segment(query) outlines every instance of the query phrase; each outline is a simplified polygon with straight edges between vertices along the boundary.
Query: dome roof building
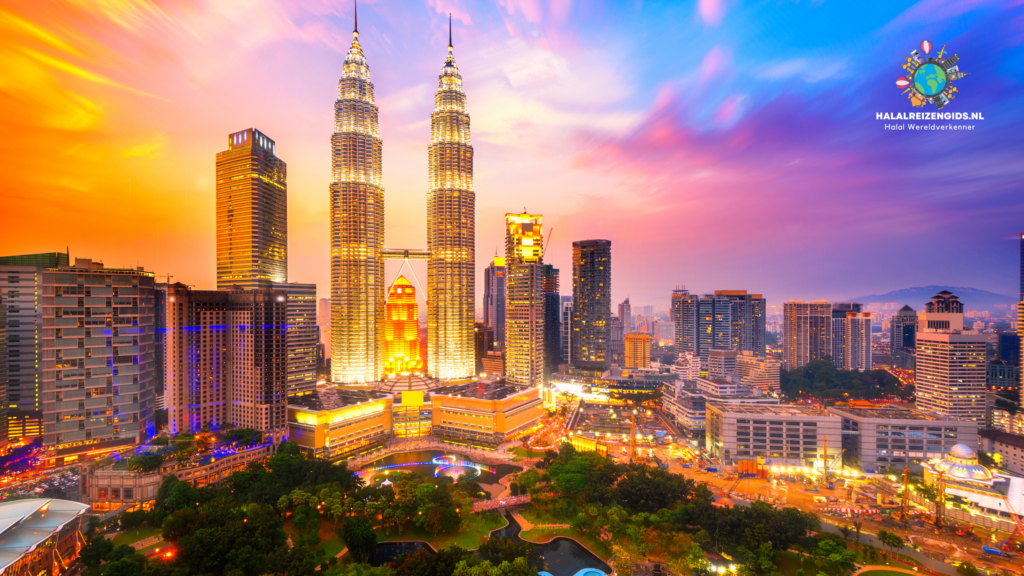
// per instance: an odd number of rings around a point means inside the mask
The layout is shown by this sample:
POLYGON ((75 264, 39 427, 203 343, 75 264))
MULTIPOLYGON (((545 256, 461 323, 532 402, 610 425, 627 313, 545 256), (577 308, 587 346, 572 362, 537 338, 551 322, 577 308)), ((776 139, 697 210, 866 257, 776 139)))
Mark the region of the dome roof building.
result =
POLYGON ((937 475, 941 472, 947 481, 952 480, 975 483, 982 483, 990 486, 994 480, 994 475, 991 470, 980 464, 976 450, 962 444, 957 444, 951 448, 944 459, 934 461, 931 465, 932 472, 937 475))

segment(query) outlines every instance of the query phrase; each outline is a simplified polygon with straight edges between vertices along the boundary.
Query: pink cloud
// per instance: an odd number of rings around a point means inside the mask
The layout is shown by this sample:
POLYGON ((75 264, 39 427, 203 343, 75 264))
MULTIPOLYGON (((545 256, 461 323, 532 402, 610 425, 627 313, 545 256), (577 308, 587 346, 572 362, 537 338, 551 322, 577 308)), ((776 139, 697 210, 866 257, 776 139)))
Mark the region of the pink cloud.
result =
POLYGON ((743 96, 731 95, 718 107, 714 115, 715 120, 724 124, 729 124, 735 121, 739 116, 741 109, 741 104, 743 100, 743 96))
POLYGON ((426 2, 440 14, 446 16, 450 14, 454 20, 461 22, 465 25, 472 25, 473 23, 468 11, 462 5, 462 3, 456 0, 429 0, 426 2))
POLYGON ((498 0, 498 4, 505 8, 508 13, 513 16, 520 12, 526 20, 532 23, 539 24, 543 18, 543 9, 539 0, 498 0))
POLYGON ((716 26, 723 20, 725 8, 724 5, 724 0, 699 0, 698 5, 698 13, 702 20, 708 25, 716 26))
POLYGON ((706 54, 703 60, 699 71, 698 78, 700 83, 704 83, 725 71, 725 69, 731 61, 731 54, 728 49, 716 45, 706 54))

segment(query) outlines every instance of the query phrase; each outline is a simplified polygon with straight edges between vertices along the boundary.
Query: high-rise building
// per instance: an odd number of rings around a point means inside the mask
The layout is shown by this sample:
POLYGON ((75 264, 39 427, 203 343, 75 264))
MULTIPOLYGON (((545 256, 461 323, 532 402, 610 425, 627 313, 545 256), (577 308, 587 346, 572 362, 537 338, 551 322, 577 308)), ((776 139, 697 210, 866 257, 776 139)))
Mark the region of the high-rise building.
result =
POLYGON ((220 429, 228 425, 259 430, 276 443, 287 436, 287 379, 288 373, 286 324, 288 316, 288 293, 278 289, 214 291, 193 290, 180 282, 168 286, 166 389, 164 403, 168 413, 169 431, 174 434, 220 429))
POLYGON ((2 291, 0 291, 0 455, 6 454, 9 446, 8 422, 7 375, 7 338, 6 334, 7 322, 6 304, 2 291))
POLYGON ((315 390, 317 381, 317 351, 318 341, 316 285, 299 283, 274 284, 273 289, 284 292, 287 297, 286 330, 287 380, 287 396, 293 396, 310 394, 315 390))
POLYGON ((341 383, 364 383, 379 380, 384 368, 384 344, 382 336, 384 320, 384 266, 381 253, 384 237, 384 188, 382 182, 382 142, 379 136, 378 113, 368 65, 358 40, 357 23, 353 32, 354 39, 346 57, 338 87, 338 98, 335 104, 335 124, 331 142, 332 155, 331 212, 331 352, 332 380, 341 383))
POLYGON ((216 195, 217 289, 242 288, 249 289, 268 288, 271 283, 287 282, 287 175, 286 164, 276 156, 275 142, 255 129, 251 128, 228 135, 228 150, 216 154, 216 195))
POLYGON ((634 324, 629 299, 628 297, 618 305, 618 317, 622 324, 624 334, 628 334, 634 331, 634 324))
POLYGON ((474 327, 475 314, 475 199, 473 180, 473 149, 470 136, 470 118, 466 111, 466 98, 460 73, 454 59, 450 32, 447 58, 440 75, 431 122, 431 143, 428 149, 429 185, 427 198, 428 270, 427 302, 428 318, 428 371, 433 378, 446 379, 469 377, 475 373, 474 327))
POLYGON ((854 302, 838 302, 832 304, 832 321, 831 325, 832 335, 832 346, 830 355, 834 364, 838 370, 847 369, 846 365, 847 353, 847 334, 848 330, 847 321, 847 316, 849 312, 858 313, 863 311, 862 304, 854 302))
POLYGON ((1024 233, 1021 234, 1020 259, 1020 297, 1021 301, 1024 301, 1024 233))
POLYGON ((416 299, 416 290, 404 276, 400 276, 387 291, 385 310, 385 372, 390 375, 421 372, 423 364, 419 352, 420 348, 419 337, 418 305, 416 299))
POLYGON ((487 355, 494 350, 494 332, 492 328, 483 323, 475 323, 475 342, 476 364, 476 371, 481 374, 486 372, 483 362, 487 355))
POLYGON ((1024 403, 1024 299, 1018 304, 1017 327, 1018 340, 1020 343, 1019 355, 1020 361, 1020 369, 1018 372, 1021 378, 1020 387, 1021 393, 1022 395, 1021 402, 1024 403))
POLYGON ((756 356, 764 357, 766 344, 765 338, 766 328, 766 301, 761 294, 748 294, 746 290, 715 290, 715 296, 728 298, 731 304, 731 325, 732 348, 739 351, 752 351, 756 356))
POLYGON ((331 359, 331 307, 329 298, 320 298, 318 303, 317 314, 317 323, 320 335, 320 342, 324 349, 324 359, 331 359))
POLYGON ((707 365, 708 379, 715 379, 727 381, 738 381, 738 352, 733 349, 714 349, 709 351, 707 365))
POLYGON ((790 370, 804 366, 810 361, 820 359, 831 355, 832 349, 831 304, 827 301, 817 300, 808 303, 800 300, 790 300, 784 304, 783 353, 783 368, 790 370))
POLYGON ((523 214, 506 214, 506 289, 505 376, 509 382, 521 385, 537 385, 543 383, 544 359, 544 308, 542 295, 543 257, 542 215, 523 214))
POLYGON ((501 256, 495 256, 492 262, 484 271, 484 296, 483 314, 484 324, 493 329, 495 348, 499 350, 503 347, 505 332, 505 315, 506 277, 505 258, 501 256))
POLYGON ((917 329, 917 312, 908 305, 904 305, 890 320, 890 341, 891 353, 895 360, 896 352, 904 349, 915 347, 915 337, 917 329))
POLYGON ((609 365, 608 346, 611 311, 611 240, 584 240, 573 242, 573 276, 572 365, 582 368, 604 369, 609 365))
POLYGON ((963 306, 958 297, 946 290, 940 292, 925 305, 925 311, 918 314, 918 333, 927 330, 963 330, 963 306))
POLYGON ((43 414, 43 445, 46 450, 44 458, 48 464, 61 465, 69 459, 110 452, 145 441, 154 434, 155 377, 154 338, 154 278, 151 273, 138 270, 105 268, 100 262, 76 258, 75 266, 49 268, 41 273, 41 280, 44 329, 40 341, 42 352, 41 406, 43 414))
POLYGON ((635 333, 624 335, 625 345, 625 367, 634 369, 651 368, 651 363, 650 353, 651 345, 651 338, 649 334, 635 333))
POLYGON ((7 343, 7 415, 8 437, 12 444, 28 443, 42 435, 41 388, 41 343, 43 326, 43 295, 40 275, 48 268, 69 266, 68 253, 48 253, 0 257, 0 292, 3 296, 7 317, 6 323, 7 343))
POLYGON ((564 364, 571 364, 572 320, 573 296, 560 296, 560 324, 561 336, 560 349, 561 351, 560 362, 564 364))
POLYGON ((872 344, 871 340, 872 330, 872 312, 846 312, 844 341, 845 345, 845 354, 842 368, 846 370, 867 371, 872 370, 872 344))
POLYGON ((699 348, 697 334, 698 302, 700 298, 696 295, 691 295, 686 289, 675 289, 671 297, 671 314, 675 329, 675 347, 677 356, 681 356, 685 353, 698 354, 699 348))
POLYGON ((544 265, 542 275, 542 295, 544 306, 544 350, 546 375, 557 371, 561 356, 561 323, 560 319, 561 311, 559 288, 559 270, 550 265, 544 265))
POLYGON ((778 360, 768 357, 759 357, 749 351, 742 351, 737 357, 737 369, 741 385, 758 388, 765 392, 777 392, 780 388, 780 374, 781 364, 778 360))
POLYGON ((986 393, 987 375, 985 358, 986 354, 986 335, 964 333, 958 330, 925 330, 917 332, 916 378, 916 403, 918 408, 937 412, 962 420, 972 420, 983 424, 986 414, 986 393))
POLYGON ((618 316, 612 315, 609 320, 608 337, 606 348, 606 357, 610 365, 615 366, 624 366, 626 361, 625 356, 625 333, 621 322, 618 316))
POLYGON ((729 298, 710 294, 699 296, 697 314, 697 343, 699 347, 697 352, 701 359, 703 365, 707 366, 709 354, 712 349, 732 349, 733 344, 732 329, 733 325, 732 316, 732 302, 729 298))

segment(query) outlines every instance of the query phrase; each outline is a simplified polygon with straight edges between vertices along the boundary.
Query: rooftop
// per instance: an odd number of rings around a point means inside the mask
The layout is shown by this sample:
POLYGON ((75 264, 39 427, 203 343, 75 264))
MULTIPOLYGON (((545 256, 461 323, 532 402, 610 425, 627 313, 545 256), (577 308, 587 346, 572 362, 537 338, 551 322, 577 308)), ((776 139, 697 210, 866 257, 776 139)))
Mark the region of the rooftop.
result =
POLYGON ((367 390, 347 390, 330 387, 321 387, 311 395, 288 398, 288 405, 309 410, 332 410, 364 402, 388 397, 390 394, 382 392, 367 390))
POLYGON ((69 522, 81 515, 88 509, 89 505, 63 500, 35 498, 30 499, 0 502, 0 573, 42 542, 49 538, 69 522))
POLYGON ((935 414, 918 410, 906 408, 888 408, 876 407, 872 408, 862 407, 842 407, 837 406, 829 408, 829 411, 864 418, 893 419, 938 421, 946 419, 935 414))
POLYGON ((828 413, 822 414, 815 407, 799 405, 745 404, 724 403, 712 402, 707 405, 712 406, 724 413, 760 415, 791 416, 807 416, 836 417, 828 413))
POLYGON ((501 400, 528 389, 528 388, 507 383, 503 381, 481 381, 463 384, 448 386, 434 390, 430 393, 436 395, 459 396, 461 397, 488 400, 501 400))
POLYGON ((983 429, 978 432, 979 437, 986 438, 1015 447, 1024 448, 1024 436, 1019 436, 1002 431, 993 429, 983 429))

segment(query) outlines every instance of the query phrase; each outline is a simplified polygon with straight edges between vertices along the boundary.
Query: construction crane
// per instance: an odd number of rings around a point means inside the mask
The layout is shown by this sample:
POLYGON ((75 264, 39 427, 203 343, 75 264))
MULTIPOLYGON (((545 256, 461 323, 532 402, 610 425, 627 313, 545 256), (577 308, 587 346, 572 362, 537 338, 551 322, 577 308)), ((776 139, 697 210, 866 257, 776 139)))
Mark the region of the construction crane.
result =
POLYGON ((1001 541, 996 545, 997 549, 1005 553, 1010 553, 1016 543, 1024 539, 1024 524, 1019 516, 1005 495, 1003 498, 1008 510, 1016 525, 1016 530, 1011 533, 1009 537, 1001 541))
POLYGON ((896 519, 905 523, 909 520, 908 509, 909 511, 909 494, 910 490, 909 481, 909 468, 904 468, 903 494, 902 505, 901 509, 896 513, 891 515, 896 517, 896 519))

